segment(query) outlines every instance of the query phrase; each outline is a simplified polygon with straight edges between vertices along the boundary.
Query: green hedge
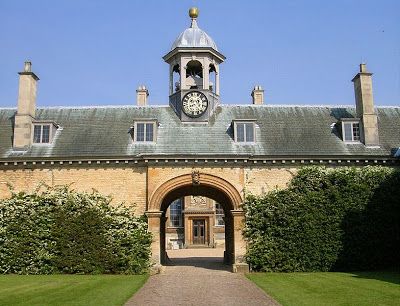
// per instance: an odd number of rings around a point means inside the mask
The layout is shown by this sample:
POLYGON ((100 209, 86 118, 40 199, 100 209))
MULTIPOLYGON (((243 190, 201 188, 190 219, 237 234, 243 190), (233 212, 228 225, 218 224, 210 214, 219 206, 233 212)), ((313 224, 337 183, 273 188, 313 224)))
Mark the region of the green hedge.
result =
POLYGON ((398 249, 400 242, 400 171, 388 168, 371 166, 360 168, 345 167, 336 169, 319 167, 304 167, 294 178, 286 190, 274 191, 262 196, 249 195, 246 199, 244 206, 246 213, 246 223, 244 234, 249 244, 247 255, 247 260, 253 270, 290 272, 295 271, 368 270, 397 267, 400 260, 400 253, 398 249))
POLYGON ((147 231, 147 224, 144 217, 135 217, 132 210, 122 205, 114 206, 110 205, 111 198, 102 196, 97 192, 87 193, 74 191, 66 186, 54 188, 47 188, 43 191, 30 194, 26 193, 13 193, 10 199, 0 201, 0 273, 37 274, 64 273, 118 273, 133 274, 145 272, 149 268, 151 236, 147 231))

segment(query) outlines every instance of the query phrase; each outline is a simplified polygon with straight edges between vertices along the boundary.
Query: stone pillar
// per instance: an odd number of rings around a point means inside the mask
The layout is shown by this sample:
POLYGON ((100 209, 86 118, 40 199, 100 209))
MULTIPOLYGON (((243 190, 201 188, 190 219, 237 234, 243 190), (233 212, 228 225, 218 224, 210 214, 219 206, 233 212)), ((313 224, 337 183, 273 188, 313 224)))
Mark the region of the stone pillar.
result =
POLYGON ((216 95, 220 95, 220 91, 219 74, 219 65, 215 65, 215 83, 216 81, 215 87, 215 91, 216 95))
POLYGON ((203 89, 208 90, 209 90, 210 85, 209 74, 209 62, 208 58, 204 58, 203 61, 202 65, 204 66, 202 68, 203 72, 203 89))
POLYGON ((181 90, 185 90, 189 88, 187 88, 186 79, 186 66, 188 61, 182 58, 180 60, 180 82, 181 90))
POLYGON ((161 254, 161 238, 162 234, 161 229, 162 218, 163 212, 161 211, 147 211, 145 213, 148 219, 148 231, 152 233, 153 237, 153 240, 151 246, 152 257, 152 261, 156 267, 161 265, 162 261, 161 254))
POLYGON ((144 85, 140 85, 136 91, 137 95, 137 105, 140 106, 147 106, 147 98, 149 95, 149 93, 147 89, 144 85))
POLYGON ((191 235, 191 229, 192 223, 189 219, 188 215, 184 214, 184 246, 186 247, 190 245, 191 243, 191 238, 190 233, 191 235))
POLYGON ((13 144, 14 149, 19 150, 27 150, 30 146, 32 142, 32 130, 33 126, 32 123, 35 117, 36 105, 37 82, 39 79, 31 70, 31 62, 27 61, 24 66, 24 71, 19 73, 19 84, 18 99, 17 112, 15 118, 13 144))
POLYGON ((170 64, 169 73, 169 95, 172 95, 174 92, 173 75, 173 64, 170 64))
POLYGON ((258 86, 255 86, 251 93, 252 99, 252 103, 255 105, 260 105, 264 104, 264 91, 261 86, 257 85, 258 86))
POLYGON ((249 272, 249 267, 245 260, 245 256, 247 248, 246 242, 243 237, 242 233, 244 226, 245 218, 245 214, 243 210, 232 210, 233 225, 234 243, 234 257, 233 272, 249 272))
POLYGON ((351 80, 354 84, 355 95, 356 105, 356 111, 357 117, 361 119, 362 123, 362 134, 361 134, 363 141, 366 146, 379 146, 378 121, 376 113, 374 107, 374 103, 372 85, 372 73, 368 72, 365 64, 360 64, 360 72, 351 80))

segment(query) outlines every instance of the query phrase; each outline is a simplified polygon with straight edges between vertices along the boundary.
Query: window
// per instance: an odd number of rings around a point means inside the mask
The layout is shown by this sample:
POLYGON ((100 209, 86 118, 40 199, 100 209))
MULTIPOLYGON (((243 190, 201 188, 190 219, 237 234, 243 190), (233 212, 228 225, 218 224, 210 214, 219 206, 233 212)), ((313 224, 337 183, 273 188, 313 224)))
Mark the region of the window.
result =
POLYGON ((251 143, 255 142, 255 126, 254 122, 245 122, 235 121, 234 124, 234 130, 235 142, 242 143, 251 143))
POLYGON ((133 129, 134 134, 133 137, 135 142, 154 142, 155 140, 155 122, 135 122, 134 131, 133 129))
POLYGON ((360 126, 359 122, 349 122, 343 121, 342 124, 343 140, 346 142, 360 142, 360 126))
POLYGON ((224 211, 222 205, 218 203, 215 203, 215 225, 218 226, 224 226, 224 211))
POLYGON ((181 227, 183 226, 182 217, 182 209, 183 203, 182 199, 178 199, 171 203, 170 208, 170 227, 181 227))
POLYGON ((50 136, 51 128, 50 124, 36 124, 34 125, 33 138, 33 143, 50 143, 50 136))

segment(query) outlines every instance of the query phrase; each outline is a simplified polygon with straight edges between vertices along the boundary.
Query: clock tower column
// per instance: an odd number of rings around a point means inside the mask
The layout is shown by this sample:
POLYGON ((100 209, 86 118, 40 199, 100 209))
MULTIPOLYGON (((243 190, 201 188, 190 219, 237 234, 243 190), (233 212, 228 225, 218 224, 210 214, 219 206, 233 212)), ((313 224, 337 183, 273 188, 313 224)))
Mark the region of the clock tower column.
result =
POLYGON ((170 65, 169 74, 169 103, 183 123, 184 122, 207 122, 219 103, 220 95, 219 70, 219 66, 226 58, 219 52, 215 43, 209 35, 198 27, 197 23, 198 11, 197 7, 189 9, 189 15, 191 19, 191 26, 179 35, 173 44, 170 51, 162 58, 170 65))

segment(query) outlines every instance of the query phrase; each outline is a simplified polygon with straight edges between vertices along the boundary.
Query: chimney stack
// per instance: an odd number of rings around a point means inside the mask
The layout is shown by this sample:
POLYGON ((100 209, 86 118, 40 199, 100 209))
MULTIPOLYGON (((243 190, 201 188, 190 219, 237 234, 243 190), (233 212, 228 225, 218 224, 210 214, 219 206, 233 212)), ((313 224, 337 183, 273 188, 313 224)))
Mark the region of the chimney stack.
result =
POLYGON ((17 112, 15 118, 13 145, 14 149, 20 150, 24 150, 28 149, 32 141, 32 121, 35 119, 36 103, 37 81, 39 80, 38 76, 30 70, 32 65, 30 61, 26 61, 24 64, 24 71, 18 73, 19 75, 19 84, 18 99, 17 112))
POLYGON ((261 86, 257 85, 258 86, 255 86, 251 93, 252 99, 253 101, 251 102, 255 105, 260 105, 264 104, 264 91, 261 86))
POLYGON ((137 105, 140 106, 147 106, 147 98, 149 95, 149 93, 147 89, 144 85, 140 85, 136 91, 137 95, 137 105))
POLYGON ((366 146, 379 146, 378 122, 376 113, 374 107, 373 93, 372 86, 372 73, 368 72, 365 63, 361 63, 360 66, 360 72, 351 80, 354 84, 356 107, 356 113, 357 117, 361 119, 362 127, 363 131, 362 136, 363 141, 366 146))

